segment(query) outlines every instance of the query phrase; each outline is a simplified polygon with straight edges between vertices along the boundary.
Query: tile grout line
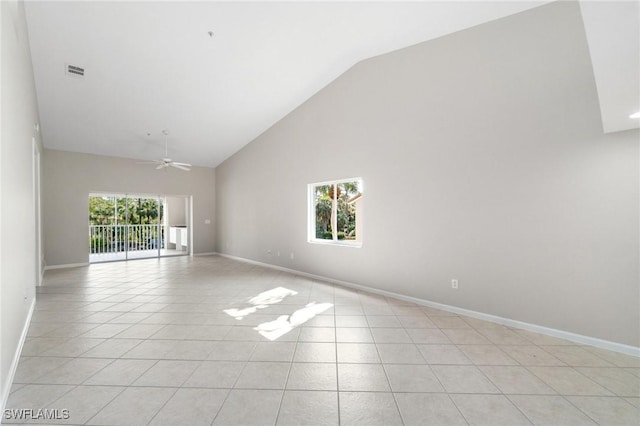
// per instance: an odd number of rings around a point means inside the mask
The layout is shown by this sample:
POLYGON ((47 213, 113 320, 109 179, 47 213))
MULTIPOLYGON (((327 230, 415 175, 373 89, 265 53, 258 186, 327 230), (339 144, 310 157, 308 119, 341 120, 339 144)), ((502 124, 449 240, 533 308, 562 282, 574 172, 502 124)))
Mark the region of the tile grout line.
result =
MULTIPOLYGON (((454 406, 461 417, 467 424, 468 425, 470 424, 468 420, 464 415, 456 403, 454 399, 453 399, 440 379, 433 369, 432 369, 430 364, 426 364, 429 365, 429 369, 438 382, 442 388, 448 399, 453 405, 454 406)), ((425 360, 426 362, 426 356, 425 358, 424 356, 425 360)))
MULTIPOLYGON (((294 345, 294 349, 289 362, 289 365, 283 389, 282 394, 274 422, 274 426, 278 423, 278 419, 279 419, 282 406, 287 389, 287 387, 291 372, 293 364, 293 360, 295 356, 299 342, 300 334, 302 331, 302 324, 299 326, 297 326, 293 329, 298 329, 298 335, 294 345)), ((311 293, 307 298, 307 303, 308 305, 311 295, 311 293)), ((289 319, 291 315, 290 313, 289 319)))
MULTIPOLYGON (((526 414, 523 410, 508 397, 508 394, 505 394, 503 390, 480 368, 478 366, 474 367, 484 376, 486 380, 487 380, 500 392, 499 394, 504 398, 532 425, 536 423, 528 416, 526 414)), ((547 386, 551 388, 548 384, 547 386)), ((542 382, 547 384, 544 381, 542 382)))
MULTIPOLYGON (((138 313, 148 313, 147 317, 137 323, 129 324, 129 326, 117 334, 108 338, 103 339, 104 341, 79 355, 71 358, 76 359, 93 359, 94 357, 84 356, 94 348, 100 346, 108 340, 115 339, 120 339, 116 336, 135 325, 140 324, 143 320, 148 318, 159 311, 144 312, 144 305, 149 304, 164 305, 165 309, 173 305, 170 301, 170 298, 174 295, 176 290, 180 292, 176 295, 181 298, 175 305, 183 305, 187 306, 190 305, 194 307, 198 306, 197 313, 205 315, 212 313, 205 311, 208 309, 207 305, 215 305, 214 301, 216 296, 226 299, 234 297, 241 296, 247 292, 253 282, 260 283, 262 278, 262 275, 256 278, 248 279, 242 279, 241 284, 241 289, 234 293, 232 297, 229 291, 229 286, 226 279, 217 280, 213 285, 218 285, 218 283, 223 283, 223 290, 221 290, 216 294, 209 295, 213 290, 206 290, 205 292, 207 296, 207 302, 203 303, 191 302, 189 298, 193 297, 193 295, 197 286, 196 284, 191 285, 185 289, 179 290, 182 283, 190 279, 193 274, 187 273, 183 273, 178 276, 173 278, 170 277, 165 279, 152 279, 146 282, 150 283, 158 280, 158 283, 152 287, 147 286, 143 289, 135 285, 136 281, 133 277, 129 280, 134 286, 124 284, 119 284, 116 286, 118 291, 114 292, 109 292, 105 291, 109 286, 107 278, 102 279, 105 285, 95 286, 84 286, 84 288, 96 288, 98 293, 102 292, 104 297, 101 298, 94 301, 106 299, 116 294, 133 294, 125 300, 132 300, 137 297, 134 293, 130 293, 138 289, 139 292, 148 293, 154 292, 155 294, 149 296, 153 299, 145 302, 134 302, 139 304, 137 308, 131 310, 118 312, 118 311, 87 311, 90 313, 68 322, 70 324, 89 324, 82 322, 82 319, 90 317, 97 313, 117 312, 117 316, 102 323, 103 325, 111 323, 110 321, 123 316, 129 313, 133 313, 138 309, 143 309, 143 311, 138 313), (166 301, 162 303, 153 303, 159 301, 166 301), (153 289, 157 289, 158 291, 153 292, 153 289), (200 310, 205 310, 203 313, 200 310), (184 296, 180 296, 181 293, 184 296)), ((566 345, 559 345, 549 344, 549 342, 545 342, 537 343, 533 341, 526 343, 519 343, 507 340, 496 340, 489 337, 494 336, 493 332, 489 333, 491 329, 490 327, 484 328, 475 326, 476 324, 471 325, 470 329, 482 336, 488 340, 485 344, 502 351, 505 346, 513 347, 514 349, 519 346, 531 346, 537 348, 543 352, 548 353, 551 357, 556 358, 555 351, 548 351, 545 346, 549 346, 559 348, 566 345), (501 344, 495 343, 497 341, 502 342, 501 344)), ((339 362, 338 355, 338 344, 337 333, 338 329, 337 316, 334 302, 334 308, 333 316, 334 320, 333 329, 335 338, 334 339, 336 363, 336 381, 339 380, 338 369, 339 362)), ((220 408, 222 409, 231 392, 235 387, 240 376, 250 361, 251 355, 255 352, 259 342, 255 342, 251 352, 249 360, 244 361, 243 367, 240 374, 236 379, 232 388, 230 388, 220 408)), ((563 362, 563 368, 572 368, 577 373, 584 377, 588 380, 598 385, 607 390, 609 390, 609 386, 602 385, 597 381, 587 376, 576 368, 582 365, 575 365, 563 362)), ((143 339, 127 352, 125 354, 134 349, 144 341, 150 342, 162 340, 160 339, 151 339, 152 336, 156 335, 159 331, 164 329, 170 325, 174 324, 170 322, 168 323, 160 324, 161 328, 150 335, 143 339)), ((280 404, 276 418, 276 422, 280 415, 280 411, 286 389, 286 385, 288 382, 290 376, 293 363, 293 357, 289 363, 289 367, 285 384, 285 388, 282 390, 283 394, 280 401, 280 404)), ((489 382, 494 383, 490 378, 486 377, 486 373, 479 368, 483 366, 483 364, 477 364, 471 360, 469 360, 470 364, 460 364, 463 365, 475 366, 485 377, 489 382)), ((51 311, 46 311, 39 310, 40 313, 44 312, 41 316, 47 317, 47 312, 51 312, 52 317, 56 314, 55 307, 55 302, 50 305, 51 311)), ((448 342, 448 344, 454 347, 458 347, 460 344, 460 349, 467 345, 473 345, 477 343, 471 342, 457 343, 448 342)), ((271 275, 266 275, 269 279, 265 281, 269 284, 275 283, 281 276, 276 277, 271 275)), ((341 297, 340 300, 346 306, 356 305, 346 297, 341 297)), ((368 326, 367 328, 371 334, 373 328, 379 328, 381 327, 371 327, 366 315, 366 311, 363 310, 363 316, 367 322, 368 326)), ((426 342, 417 343, 411 335, 412 344, 418 348, 418 351, 420 345, 424 344, 428 345, 433 343, 426 342)), ((619 399, 624 399, 623 395, 618 395, 614 392, 611 391, 612 395, 604 398, 619 399)), ((445 328, 453 330, 458 328, 456 327, 452 328, 451 326, 456 324, 453 320, 449 322, 441 323, 449 328, 445 328)), ((390 381, 385 368, 386 363, 381 362, 379 363, 383 368, 387 381, 390 387, 390 381)), ((399 313, 401 309, 405 309, 404 304, 394 305, 387 304, 383 306, 391 306, 398 309, 399 313)), ((401 327, 383 327, 381 328, 400 329, 407 331, 409 329, 403 323, 401 327)), ((525 365, 516 360, 516 366, 523 367, 532 374, 527 367, 534 367, 532 366, 525 365)), ((395 403, 402 420, 402 414, 400 410, 392 388, 391 391, 393 393, 395 403)), ((299 341, 299 335, 295 342, 294 351, 294 357, 297 350, 300 339, 299 341)), ((410 308, 414 305, 408 305, 404 312, 409 316, 413 316, 408 314, 412 312, 410 308)), ((160 273, 164 273, 173 269, 171 268, 162 268, 157 270, 160 273)), ((339 400, 339 383, 337 382, 338 386, 338 421, 340 421, 339 400)), ((593 356, 607 362, 609 361, 598 354, 592 353, 593 356)), ((605 368, 615 368, 619 371, 624 371, 622 367, 619 367, 616 363, 613 366, 605 368)), ((191 311, 184 312, 181 310, 176 311, 176 318, 181 314, 185 314, 191 311)), ((29 358, 47 358, 49 357, 38 354, 29 358)), ((378 356, 380 356, 379 349, 375 340, 371 344, 375 345, 378 356)), ((584 347, 584 345, 573 344, 567 346, 577 348, 584 347)), ((210 325, 208 324, 186 324, 181 325, 189 326, 190 325, 199 326, 210 325)), ((568 401, 570 405, 578 410, 578 412, 584 412, 572 403, 568 401)), ((443 317, 455 317, 464 319, 465 318, 457 315, 449 316, 451 315, 443 315, 443 317)), ((208 339, 188 339, 194 341, 212 341, 208 339)), ((331 285, 334 296, 334 301, 335 303, 335 296, 336 286, 331 285)), ((625 399, 625 404, 634 407, 634 405, 629 401, 625 399)), ((232 270, 242 272, 244 269, 236 267, 232 270)), ((560 396, 566 401, 568 395, 560 395, 556 393, 556 395, 560 396)), ((429 365, 431 370, 431 365, 446 365, 444 364, 428 364, 425 359, 425 365, 429 365)), ((260 271, 259 268, 254 268, 250 271, 253 272, 260 271)), ((429 319, 430 318, 425 311, 422 311, 425 317, 429 319)), ((444 329, 443 328, 437 327, 431 328, 440 331, 444 329)), ((360 299, 359 305, 361 308, 365 306, 360 299)), ((82 285, 72 287, 78 289, 83 289, 82 285)), ((113 361, 102 368, 104 369, 116 361, 113 361)), ((62 356, 55 356, 49 358, 66 358, 62 356)), ((527 336, 524 336, 519 333, 518 334, 527 341, 527 336)), ((125 272, 118 275, 123 277, 126 276, 126 272, 125 272)), ((122 355, 118 359, 137 359, 135 358, 122 358, 122 355)), ((200 366, 205 361, 201 360, 193 360, 196 361, 200 361, 200 366)), ((86 386, 84 385, 76 385, 72 390, 80 386, 86 386)), ((207 269, 206 273, 210 273, 212 269, 207 269)), ((218 417, 219 413, 218 411, 213 421, 218 417)), ((65 294, 61 293, 51 292, 51 294, 65 294)), ((186 360, 183 358, 174 358, 178 360, 186 360)), ((389 317, 398 318, 395 314, 389 317)), ((176 339, 167 339, 165 340, 176 341, 176 339)), ((376 306, 378 305, 373 303, 369 306, 376 306)), ((421 351, 419 351, 422 357, 425 358, 421 351)), ((170 397, 165 403, 165 406, 171 398, 170 397)), ((62 325, 58 328, 66 327, 66 325, 62 325)), ((123 309, 128 306, 119 306, 123 309)), ((201 280, 197 280, 198 284, 202 282, 201 280)), ((445 390, 445 394, 450 395, 449 393, 445 390)), ((510 398, 509 399, 513 405, 515 405, 510 398)), ((97 324, 94 328, 99 326, 101 324, 97 324)), ((183 309, 179 306, 177 306, 178 309, 183 309)), ((593 368, 600 368, 598 365, 593 368)), ((459 408, 454 404, 460 413, 459 408)), ((307 297, 311 297, 309 292, 307 297)), ((215 341, 225 341, 224 339, 215 341)), ((619 363, 627 362, 623 360, 619 363)), ((195 370, 191 374, 191 375, 195 374, 195 370)), ((117 303, 126 303, 124 302, 114 302, 117 303)), ((354 328, 352 327, 342 327, 345 328, 354 328)), ((81 306, 87 306, 85 303, 81 306)), ((147 309, 153 309, 151 306, 147 309)), ((157 364, 159 360, 155 359, 157 364)), ((403 364, 407 366, 412 364, 403 364)), ((436 375, 436 378, 439 382, 439 379, 436 375)), ((508 397, 502 392, 501 394, 508 397)), ((119 279, 115 281, 119 283, 119 279)), ((382 315, 386 317, 390 315, 382 315)), ((454 366, 458 364, 450 364, 454 366)), ((577 395, 582 397, 585 395, 577 395)), ((357 364, 364 364, 362 363, 354 363, 357 364)), ((145 325, 151 325, 146 323, 145 323, 145 325)), ((99 373, 97 371, 94 375, 99 373)), ((587 415, 588 418, 592 417, 587 415)), ((357 292, 359 295, 361 292, 357 292)), ((508 356, 508 353, 504 353, 508 356)), ((585 367, 589 367, 587 364, 585 367)))
POLYGON ((337 320, 335 298, 335 286, 332 285, 333 307, 333 315, 334 337, 334 348, 336 364, 335 363, 336 373, 336 392, 337 406, 338 426, 341 426, 342 421, 340 399, 340 391, 339 368, 339 363, 337 331, 337 320))
MULTIPOLYGON (((374 342, 374 346, 376 350, 377 355, 381 362, 381 366, 389 387, 389 391, 391 394, 397 411, 401 421, 404 426, 406 423, 403 416, 401 411, 394 391, 386 369, 384 364, 377 344, 374 339, 372 334, 374 342)), ((420 356, 424 359, 424 358, 420 352, 420 356)))
POLYGON ((176 387, 174 391, 171 395, 157 411, 149 420, 146 424, 147 426, 151 424, 155 418, 159 415, 163 408, 171 401, 181 388, 181 385, 180 387, 176 387))
MULTIPOLYGON (((249 355, 248 356, 246 361, 243 361, 243 366, 235 380, 233 384, 227 393, 227 394, 222 402, 218 411, 212 420, 210 424, 212 426, 215 422, 223 408, 226 402, 233 391, 242 374, 246 368, 256 348, 259 341, 255 341, 255 342, 249 355)), ((231 331, 230 329, 225 335, 225 338, 231 331)))

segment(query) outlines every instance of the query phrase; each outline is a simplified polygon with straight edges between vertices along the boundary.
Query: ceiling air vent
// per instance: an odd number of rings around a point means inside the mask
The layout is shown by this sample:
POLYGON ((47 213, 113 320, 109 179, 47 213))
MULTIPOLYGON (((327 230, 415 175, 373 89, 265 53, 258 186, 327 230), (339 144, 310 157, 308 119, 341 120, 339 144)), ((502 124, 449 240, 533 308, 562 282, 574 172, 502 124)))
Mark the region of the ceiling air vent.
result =
POLYGON ((66 73, 70 76, 79 77, 83 77, 85 73, 85 69, 80 67, 68 64, 66 64, 66 73))

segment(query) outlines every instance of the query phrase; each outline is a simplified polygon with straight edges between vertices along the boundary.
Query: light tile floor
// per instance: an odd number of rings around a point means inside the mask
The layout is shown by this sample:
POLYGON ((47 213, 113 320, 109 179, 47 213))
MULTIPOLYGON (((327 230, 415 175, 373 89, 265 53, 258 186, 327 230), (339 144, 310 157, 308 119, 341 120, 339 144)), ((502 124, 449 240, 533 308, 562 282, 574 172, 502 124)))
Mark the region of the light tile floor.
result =
MULTIPOLYGON (((144 260, 46 272, 44 285, 38 290, 37 303, 7 406, 8 409, 69 410, 69 419, 41 419, 34 422, 103 425, 312 425, 430 425, 595 425, 640 425, 640 359, 503 326, 214 256, 144 260), (273 342, 261 336, 254 327, 280 318, 294 323, 291 330, 273 342), (278 286, 298 292, 279 301, 276 296, 258 308, 246 301, 278 286), (301 309, 311 302, 334 305, 314 317, 301 309), (249 308, 239 320, 223 312, 231 308, 249 308)), ((4 423, 20 422, 8 418, 4 412, 4 423)))

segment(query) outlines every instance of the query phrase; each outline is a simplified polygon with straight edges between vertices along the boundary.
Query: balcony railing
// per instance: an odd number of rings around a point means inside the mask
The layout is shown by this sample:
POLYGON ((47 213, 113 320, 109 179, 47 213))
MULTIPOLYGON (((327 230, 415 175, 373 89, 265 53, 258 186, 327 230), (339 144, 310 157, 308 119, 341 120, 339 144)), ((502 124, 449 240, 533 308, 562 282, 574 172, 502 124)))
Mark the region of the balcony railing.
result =
POLYGON ((152 224, 146 224, 142 225, 90 225, 89 230, 90 254, 122 252, 127 251, 158 250, 164 248, 164 238, 165 232, 164 225, 152 224))

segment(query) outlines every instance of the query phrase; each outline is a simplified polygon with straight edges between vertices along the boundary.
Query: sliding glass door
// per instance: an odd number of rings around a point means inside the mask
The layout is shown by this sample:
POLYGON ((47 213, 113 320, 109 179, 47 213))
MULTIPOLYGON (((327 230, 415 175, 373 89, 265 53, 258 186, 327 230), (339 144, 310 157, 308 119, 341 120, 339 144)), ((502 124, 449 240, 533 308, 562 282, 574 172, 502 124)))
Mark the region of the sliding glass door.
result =
POLYGON ((123 223, 124 218, 118 210, 118 206, 123 204, 118 196, 105 194, 101 195, 97 194, 90 194, 89 199, 89 244, 90 262, 97 262, 111 260, 126 260, 126 254, 124 242, 126 238, 126 230, 123 223))
POLYGON ((188 197, 153 196, 130 194, 89 194, 89 251, 91 263, 100 262, 182 255, 189 254, 188 197))
POLYGON ((126 221, 125 244, 125 251, 127 259, 159 257, 162 247, 164 229, 162 223, 162 218, 163 204, 158 196, 151 197, 140 195, 129 195, 121 200, 125 203, 123 207, 125 214, 126 221))

